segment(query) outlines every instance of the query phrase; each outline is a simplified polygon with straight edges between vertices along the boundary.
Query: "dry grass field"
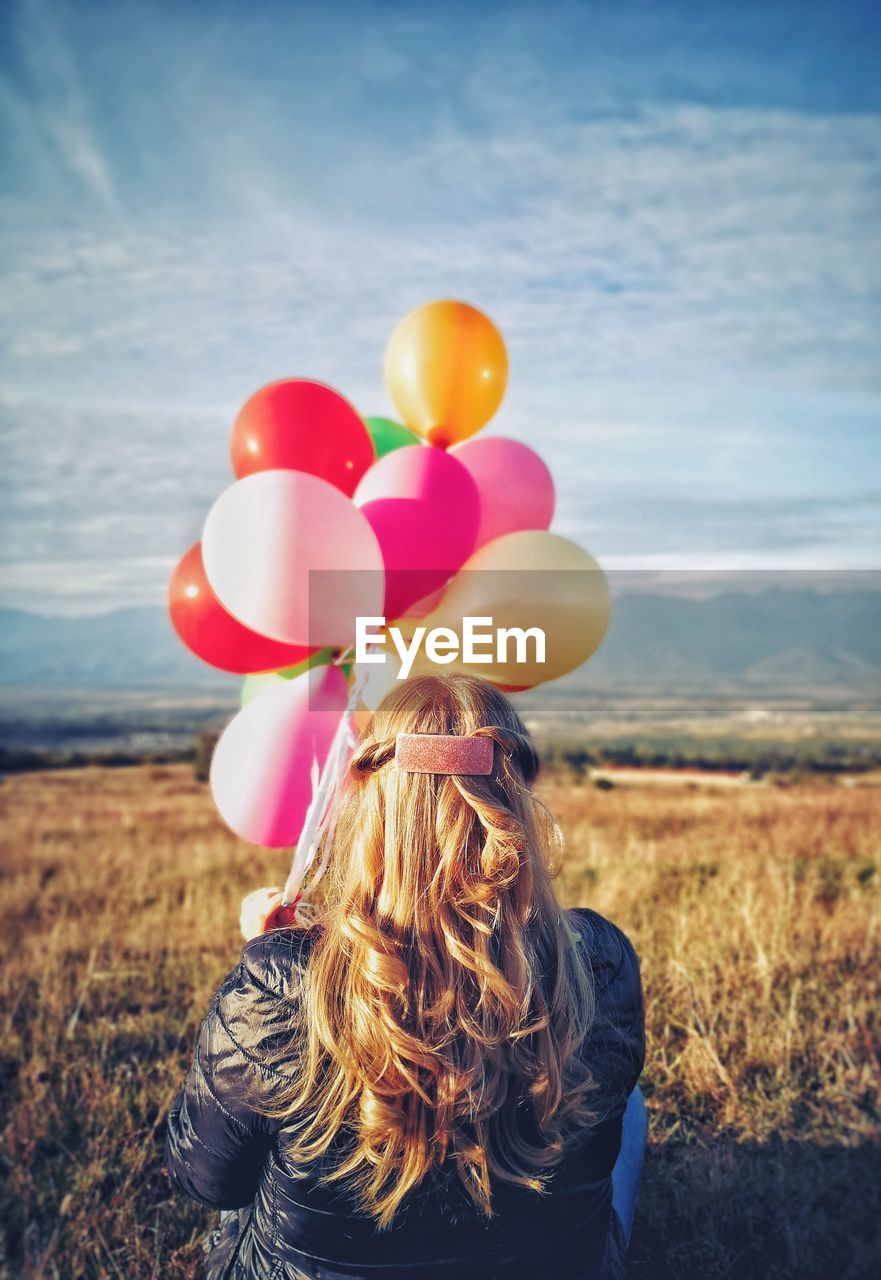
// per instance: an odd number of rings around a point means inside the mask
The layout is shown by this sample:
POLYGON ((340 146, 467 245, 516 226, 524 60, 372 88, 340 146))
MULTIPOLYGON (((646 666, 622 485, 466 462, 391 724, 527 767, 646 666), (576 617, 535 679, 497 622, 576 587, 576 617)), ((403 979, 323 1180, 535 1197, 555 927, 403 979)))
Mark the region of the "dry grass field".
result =
MULTIPOLYGON (((643 1280, 743 1277, 855 1280, 881 1274, 881 1098, 879 1094, 879 957, 881 946, 881 788, 809 781, 786 787, 617 786, 606 791, 559 774, 541 784, 568 840, 558 885, 567 905, 592 905, 626 928, 642 958, 650 1043, 644 1086, 651 1114, 650 1142, 628 1273, 643 1280)), ((17 775, 3 781, 2 941, 3 1221, 6 1248, 0 1276, 182 1280, 199 1275, 198 1239, 212 1215, 173 1194, 161 1167, 164 1116, 188 1063, 194 1035, 216 985, 238 959, 237 911, 246 890, 279 879, 282 859, 245 848, 222 829, 207 792, 186 765, 17 775)))

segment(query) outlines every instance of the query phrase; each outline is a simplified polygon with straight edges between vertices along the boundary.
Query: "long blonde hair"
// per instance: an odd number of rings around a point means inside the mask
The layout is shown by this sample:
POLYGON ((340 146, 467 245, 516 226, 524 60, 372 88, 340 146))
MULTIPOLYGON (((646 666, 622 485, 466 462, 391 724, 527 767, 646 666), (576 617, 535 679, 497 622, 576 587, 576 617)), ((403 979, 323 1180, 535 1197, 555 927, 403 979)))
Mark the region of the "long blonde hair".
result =
POLYGON ((396 687, 377 708, 353 758, 333 838, 325 914, 291 1000, 295 1072, 287 1075, 270 1108, 287 1119, 286 1159, 298 1169, 321 1161, 324 1181, 342 1180, 354 1191, 361 1208, 387 1227, 406 1196, 430 1172, 453 1163, 466 1192, 484 1214, 492 1216, 492 1179, 543 1190, 570 1134, 591 1124, 591 1075, 581 1055, 594 1011, 589 966, 564 919, 551 885, 547 819, 530 788, 539 768, 536 751, 512 705, 500 690, 482 680, 457 675, 413 678, 396 687), (489 735, 495 742, 493 772, 485 777, 401 772, 393 764, 397 732, 489 735))

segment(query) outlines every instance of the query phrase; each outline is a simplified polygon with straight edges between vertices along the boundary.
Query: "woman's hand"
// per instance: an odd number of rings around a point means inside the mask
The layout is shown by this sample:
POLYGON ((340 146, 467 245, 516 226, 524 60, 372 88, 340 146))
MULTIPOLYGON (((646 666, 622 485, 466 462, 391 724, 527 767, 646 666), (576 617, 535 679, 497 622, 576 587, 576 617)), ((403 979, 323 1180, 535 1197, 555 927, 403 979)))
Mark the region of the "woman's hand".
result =
POLYGON ((295 924, 295 915, 297 899, 289 905, 282 906, 283 890, 277 887, 269 887, 255 890, 243 899, 240 914, 240 930, 246 942, 274 928, 289 927, 295 924))

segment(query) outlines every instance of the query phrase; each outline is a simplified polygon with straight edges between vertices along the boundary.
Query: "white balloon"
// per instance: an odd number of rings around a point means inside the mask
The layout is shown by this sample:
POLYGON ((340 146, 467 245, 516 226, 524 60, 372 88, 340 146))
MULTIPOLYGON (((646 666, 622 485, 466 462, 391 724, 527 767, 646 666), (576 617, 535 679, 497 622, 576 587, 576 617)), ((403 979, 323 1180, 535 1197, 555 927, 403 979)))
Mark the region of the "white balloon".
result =
POLYGON ((207 516, 202 537, 202 555, 207 579, 224 607, 243 624, 265 636, 288 643, 315 646, 351 644, 355 635, 355 617, 381 615, 384 595, 384 568, 379 544, 365 516, 345 494, 321 478, 300 472, 282 469, 259 472, 235 482, 222 493, 207 516))

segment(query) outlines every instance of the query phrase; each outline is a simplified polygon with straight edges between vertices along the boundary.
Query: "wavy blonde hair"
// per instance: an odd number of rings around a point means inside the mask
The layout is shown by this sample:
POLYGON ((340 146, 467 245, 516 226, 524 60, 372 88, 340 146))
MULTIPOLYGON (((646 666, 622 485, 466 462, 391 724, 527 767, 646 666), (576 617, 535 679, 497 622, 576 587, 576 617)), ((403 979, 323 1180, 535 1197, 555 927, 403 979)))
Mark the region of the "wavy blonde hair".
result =
POLYGON ((551 885, 547 813, 530 791, 539 767, 536 750, 509 700, 490 683, 463 675, 414 677, 395 688, 376 710, 353 758, 334 833, 324 917, 291 998, 295 1068, 272 1102, 272 1113, 287 1118, 288 1157, 295 1168, 321 1161, 323 1181, 343 1180, 354 1191, 361 1208, 387 1227, 405 1198, 433 1169, 454 1167, 467 1193, 483 1213, 491 1217, 493 1179, 542 1191, 570 1133, 581 1132, 595 1119, 588 1102, 594 1084, 581 1054, 594 1012, 589 966, 563 916, 551 885), (399 772, 393 762, 396 734, 400 732, 489 735, 495 742, 493 772, 485 777, 399 772))

